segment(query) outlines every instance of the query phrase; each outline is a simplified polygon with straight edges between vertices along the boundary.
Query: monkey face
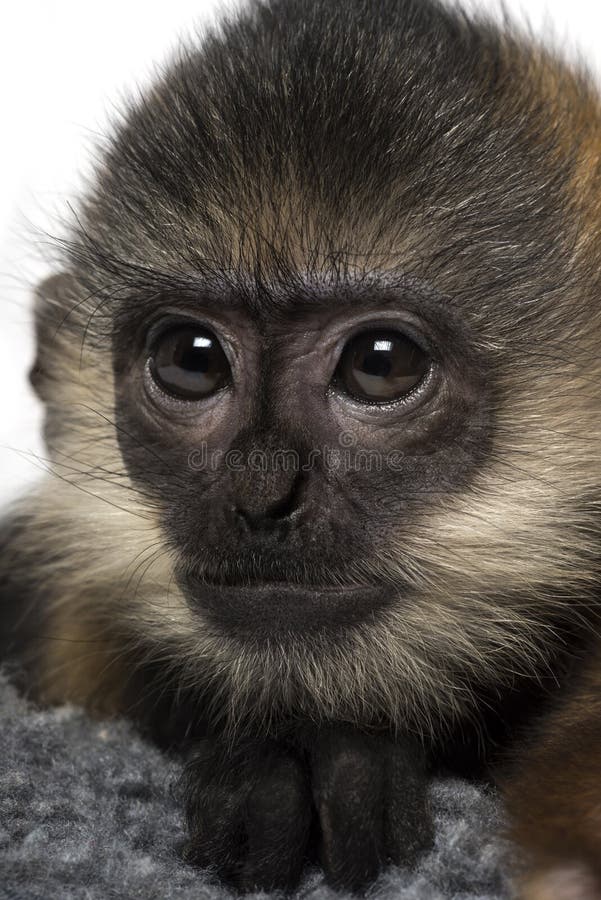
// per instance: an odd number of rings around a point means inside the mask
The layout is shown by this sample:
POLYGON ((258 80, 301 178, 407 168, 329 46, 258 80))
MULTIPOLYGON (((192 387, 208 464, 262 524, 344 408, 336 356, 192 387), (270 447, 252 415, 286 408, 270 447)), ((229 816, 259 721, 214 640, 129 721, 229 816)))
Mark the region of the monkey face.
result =
POLYGON ((47 403, 47 442, 59 474, 85 491, 48 490, 40 514, 59 518, 72 569, 85 573, 82 604, 92 581, 120 622, 198 678, 208 671, 240 708, 289 709, 365 722, 375 716, 426 728, 433 720, 468 714, 479 687, 511 683, 517 673, 539 677, 565 618, 574 621, 598 584, 599 408, 599 256, 597 197, 601 196, 598 105, 585 81, 513 37, 452 17, 435 3, 392 2, 380 18, 364 3, 273 2, 253 10, 180 59, 117 128, 64 253, 68 281, 43 291, 38 310, 37 389, 47 403))
POLYGON ((138 486, 160 507, 163 526, 177 557, 177 578, 189 602, 224 628, 265 637, 328 628, 338 631, 364 620, 393 600, 402 605, 412 574, 397 565, 393 580, 380 561, 392 530, 402 544, 403 534, 420 527, 419 511, 441 493, 465 487, 478 460, 486 453, 489 402, 480 364, 459 324, 444 312, 444 303, 418 284, 375 277, 330 284, 298 277, 292 284, 267 287, 251 301, 225 284, 220 292, 157 297, 152 314, 145 304, 142 322, 129 322, 115 339, 118 420, 121 448, 138 486), (148 444, 157 454, 152 475, 145 466, 148 444), (133 351, 131 334, 140 336, 133 351))

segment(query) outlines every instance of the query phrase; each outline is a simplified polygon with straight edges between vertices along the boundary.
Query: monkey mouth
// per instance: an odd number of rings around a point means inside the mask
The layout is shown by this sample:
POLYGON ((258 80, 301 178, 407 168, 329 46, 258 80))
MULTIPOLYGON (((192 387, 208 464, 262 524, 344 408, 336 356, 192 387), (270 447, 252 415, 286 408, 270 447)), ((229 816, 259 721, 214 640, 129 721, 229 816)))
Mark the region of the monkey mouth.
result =
POLYGON ((190 607, 221 629, 240 636, 257 640, 327 631, 338 633, 370 620, 389 604, 391 597, 391 587, 381 584, 361 584, 324 582, 318 583, 262 578, 236 578, 232 573, 216 575, 204 572, 188 574, 178 579, 190 607))

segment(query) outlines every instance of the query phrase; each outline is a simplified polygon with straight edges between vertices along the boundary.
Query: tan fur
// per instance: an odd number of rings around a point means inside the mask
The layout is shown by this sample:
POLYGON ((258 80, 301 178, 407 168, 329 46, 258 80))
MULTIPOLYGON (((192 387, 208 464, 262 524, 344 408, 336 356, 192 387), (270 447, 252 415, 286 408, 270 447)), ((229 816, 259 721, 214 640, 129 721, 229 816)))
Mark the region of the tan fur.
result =
POLYGON ((597 644, 584 675, 559 703, 555 711, 535 729, 528 744, 520 754, 514 770, 506 779, 505 795, 511 822, 510 835, 522 850, 526 870, 521 891, 525 900, 545 900, 552 897, 562 900, 596 900, 601 894, 601 644, 597 644))
POLYGON ((44 636, 45 652, 39 657, 35 682, 32 687, 32 693, 38 701, 44 704, 61 704, 66 702, 82 706, 100 717, 127 713, 122 689, 127 682, 128 671, 122 646, 106 634, 98 624, 73 619, 72 610, 68 607, 55 611, 51 618, 44 636))

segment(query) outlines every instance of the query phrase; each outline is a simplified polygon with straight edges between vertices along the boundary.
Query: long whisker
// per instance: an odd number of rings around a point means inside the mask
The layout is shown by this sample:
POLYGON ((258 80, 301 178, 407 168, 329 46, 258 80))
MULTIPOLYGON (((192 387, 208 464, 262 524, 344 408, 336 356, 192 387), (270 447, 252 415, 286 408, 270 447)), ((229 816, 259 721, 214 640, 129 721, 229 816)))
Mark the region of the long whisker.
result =
POLYGON ((99 410, 92 407, 84 403, 79 403, 78 405, 101 418, 114 429, 125 435, 135 443, 142 449, 154 457, 158 461, 179 480, 179 475, 167 461, 159 454, 134 435, 99 410))

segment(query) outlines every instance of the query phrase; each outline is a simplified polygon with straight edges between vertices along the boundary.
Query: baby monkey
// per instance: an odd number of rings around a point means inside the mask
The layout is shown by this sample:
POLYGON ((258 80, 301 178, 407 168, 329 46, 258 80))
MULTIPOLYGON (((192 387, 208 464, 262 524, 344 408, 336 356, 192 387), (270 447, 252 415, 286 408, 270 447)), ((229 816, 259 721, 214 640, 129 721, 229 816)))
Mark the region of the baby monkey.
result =
POLYGON ((318 858, 332 884, 359 890, 387 863, 410 864, 431 839, 425 783, 433 770, 489 773, 504 789, 523 899, 588 900, 601 896, 601 145, 601 106, 587 77, 520 35, 430 0, 257 0, 191 49, 187 48, 117 125, 61 251, 61 265, 36 296, 37 356, 31 381, 45 405, 48 477, 5 520, 0 561, 4 656, 20 658, 20 673, 39 702, 79 702, 98 715, 129 714, 165 744, 187 753, 188 857, 241 889, 295 887, 307 858, 318 858))

